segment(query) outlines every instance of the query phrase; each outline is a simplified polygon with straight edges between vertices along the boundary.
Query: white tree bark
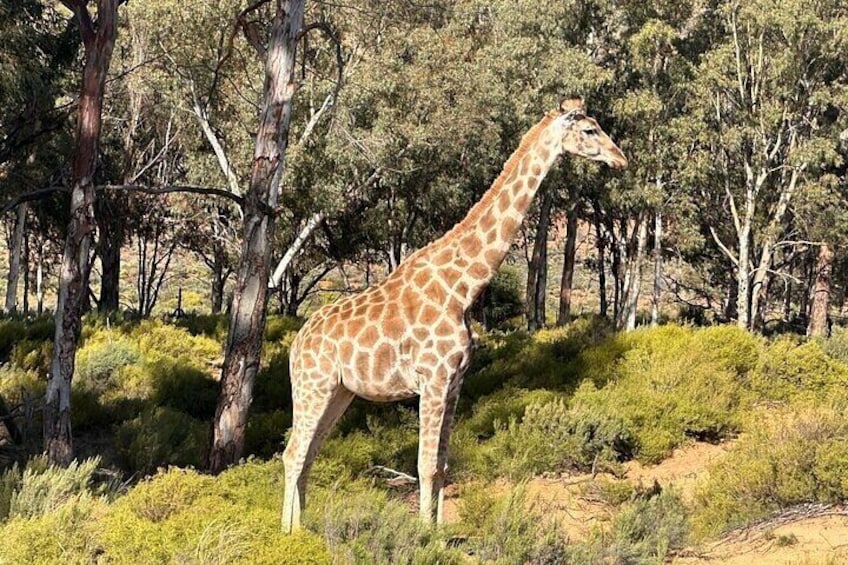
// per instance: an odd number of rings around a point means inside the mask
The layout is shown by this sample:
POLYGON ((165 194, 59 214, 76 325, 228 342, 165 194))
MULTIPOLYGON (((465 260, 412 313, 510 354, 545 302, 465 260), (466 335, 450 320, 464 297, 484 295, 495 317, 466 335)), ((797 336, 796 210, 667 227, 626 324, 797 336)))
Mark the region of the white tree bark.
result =
POLYGON ((26 220, 28 209, 28 203, 22 203, 17 207, 16 220, 10 250, 9 267, 5 303, 5 311, 8 313, 13 313, 17 311, 17 297, 18 283, 20 276, 20 272, 24 238, 26 220))

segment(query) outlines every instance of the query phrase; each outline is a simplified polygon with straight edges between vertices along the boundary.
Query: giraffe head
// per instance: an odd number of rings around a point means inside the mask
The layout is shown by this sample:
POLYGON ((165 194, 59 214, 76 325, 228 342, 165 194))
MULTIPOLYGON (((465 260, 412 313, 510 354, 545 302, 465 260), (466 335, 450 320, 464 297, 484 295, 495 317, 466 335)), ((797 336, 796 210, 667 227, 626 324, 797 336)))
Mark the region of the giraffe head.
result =
POLYGON ((560 132, 562 153, 568 153, 592 160, 605 162, 609 166, 616 169, 626 168, 628 161, 620 149, 601 128, 595 119, 587 115, 582 98, 567 98, 562 100, 555 119, 555 123, 560 132))

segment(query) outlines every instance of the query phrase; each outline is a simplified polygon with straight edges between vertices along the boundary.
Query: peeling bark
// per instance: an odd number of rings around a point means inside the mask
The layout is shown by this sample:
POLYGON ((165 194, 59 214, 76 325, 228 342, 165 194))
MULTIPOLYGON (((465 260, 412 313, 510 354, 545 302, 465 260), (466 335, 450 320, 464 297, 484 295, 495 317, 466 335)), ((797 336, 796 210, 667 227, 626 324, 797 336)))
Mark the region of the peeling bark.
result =
POLYGON ((213 442, 209 461, 212 472, 219 472, 240 458, 243 451, 248 412, 252 399, 253 384, 258 368, 267 311, 267 293, 270 270, 270 245, 274 230, 274 218, 268 212, 276 207, 280 181, 283 172, 295 86, 293 77, 296 43, 302 25, 304 0, 278 0, 266 56, 266 74, 261 117, 256 139, 250 185, 245 196, 244 215, 244 234, 221 382, 221 388, 213 426, 213 442))
POLYGON ((18 282, 20 277, 21 263, 23 251, 26 219, 29 205, 26 203, 21 203, 17 209, 16 218, 11 245, 9 251, 10 256, 9 261, 9 269, 5 302, 5 312, 14 314, 17 310, 17 298, 18 282))
POLYGON ((829 322, 828 318, 831 287, 831 280, 833 269, 834 253, 829 244, 825 243, 820 246, 815 274, 815 282, 808 328, 807 329, 807 336, 823 337, 829 334, 829 322))
POLYGON ((93 233, 95 229, 94 206, 95 194, 93 181, 98 157, 105 83, 117 34, 117 12, 118 0, 98 0, 97 22, 93 22, 85 1, 66 2, 78 19, 85 49, 85 60, 79 104, 75 147, 72 160, 70 217, 60 273, 59 290, 55 318, 54 352, 48 379, 43 415, 44 448, 51 463, 66 466, 72 459, 73 453, 71 426, 71 382, 74 371, 75 355, 80 333, 82 308, 87 299, 90 268, 89 255, 93 233))

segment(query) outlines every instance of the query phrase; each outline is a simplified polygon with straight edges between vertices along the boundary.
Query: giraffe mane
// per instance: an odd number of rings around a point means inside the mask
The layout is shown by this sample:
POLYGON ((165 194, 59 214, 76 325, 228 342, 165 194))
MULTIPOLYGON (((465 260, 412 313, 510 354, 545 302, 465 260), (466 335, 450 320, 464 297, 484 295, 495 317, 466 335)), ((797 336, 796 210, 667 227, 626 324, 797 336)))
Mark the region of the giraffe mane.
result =
POLYGON ((451 231, 468 222, 476 222, 484 211, 488 209, 488 206, 498 193, 500 189, 527 153, 529 149, 538 139, 545 128, 560 114, 553 110, 523 135, 518 147, 513 153, 505 164, 501 172, 477 204, 473 206, 469 213, 451 231))

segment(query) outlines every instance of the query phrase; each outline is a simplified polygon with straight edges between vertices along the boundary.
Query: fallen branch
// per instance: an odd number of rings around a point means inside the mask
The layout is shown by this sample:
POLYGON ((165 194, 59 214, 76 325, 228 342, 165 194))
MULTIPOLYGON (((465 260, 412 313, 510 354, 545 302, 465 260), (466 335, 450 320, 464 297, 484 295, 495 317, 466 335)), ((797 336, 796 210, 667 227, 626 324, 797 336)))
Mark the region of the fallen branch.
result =
POLYGON ((380 465, 376 465, 366 470, 366 474, 373 474, 384 473, 392 476, 392 478, 386 479, 386 483, 391 486, 395 487, 418 484, 418 480, 417 478, 402 472, 380 465))

